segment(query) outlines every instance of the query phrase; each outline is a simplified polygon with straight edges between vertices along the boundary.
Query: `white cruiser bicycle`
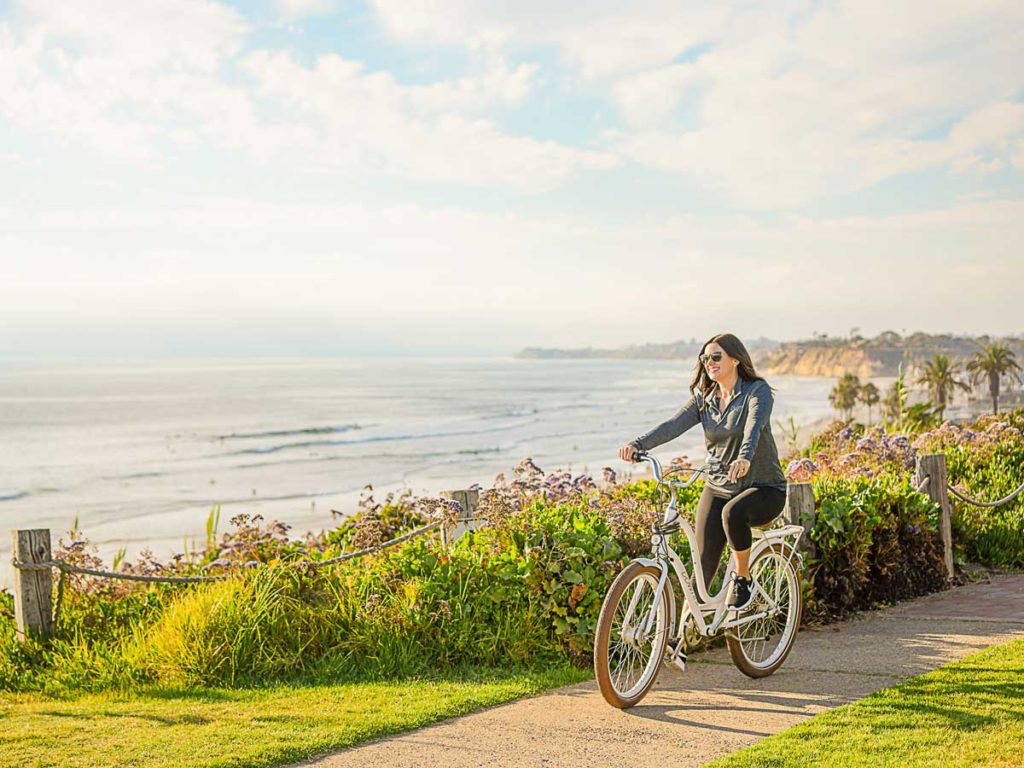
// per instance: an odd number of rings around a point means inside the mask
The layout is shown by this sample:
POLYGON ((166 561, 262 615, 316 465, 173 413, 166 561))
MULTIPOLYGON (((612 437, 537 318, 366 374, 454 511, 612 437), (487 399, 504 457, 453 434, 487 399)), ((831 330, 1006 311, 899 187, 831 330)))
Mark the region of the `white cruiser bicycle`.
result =
POLYGON ((722 587, 716 595, 711 597, 698 564, 692 581, 680 556, 670 547, 670 535, 682 530, 688 540, 694 563, 700 564, 700 546, 690 522, 678 513, 678 490, 692 485, 700 475, 724 479, 724 466, 713 456, 695 470, 687 481, 669 479, 657 459, 646 453, 636 453, 636 461, 650 461, 657 484, 669 488, 670 501, 661 520, 653 525, 652 557, 633 559, 613 581, 604 599, 597 626, 594 650, 594 665, 599 688, 606 701, 617 709, 635 706, 652 689, 664 660, 685 670, 686 644, 700 636, 711 637, 723 631, 734 665, 753 679, 770 675, 781 666, 792 648, 802 614, 801 582, 802 558, 796 548, 804 529, 798 524, 753 531, 754 541, 750 555, 750 571, 754 586, 753 602, 743 611, 726 608, 727 589, 735 570, 735 557, 731 553, 722 587), (677 618, 676 595, 669 578, 673 571, 683 595, 682 609, 677 618))

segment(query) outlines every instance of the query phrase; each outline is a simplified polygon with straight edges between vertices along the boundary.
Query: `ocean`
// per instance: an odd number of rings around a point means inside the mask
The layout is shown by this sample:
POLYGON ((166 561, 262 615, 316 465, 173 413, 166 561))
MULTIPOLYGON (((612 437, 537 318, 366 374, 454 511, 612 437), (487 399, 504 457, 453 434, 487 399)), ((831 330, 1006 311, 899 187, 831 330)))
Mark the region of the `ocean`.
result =
MULTIPOLYGON (((332 526, 332 509, 353 512, 361 489, 371 483, 377 495, 407 487, 420 494, 488 484, 527 455, 548 472, 557 468, 599 474, 603 466, 629 471, 615 456, 619 445, 673 414, 685 398, 691 367, 678 361, 628 360, 418 359, 407 358, 225 361, 0 362, 0 529, 0 583, 10 585, 10 529, 51 528, 55 543, 78 520, 80 528, 106 559, 123 546, 132 559, 146 546, 160 558, 181 550, 185 541, 202 540, 210 508, 221 505, 221 531, 233 515, 244 512, 289 522, 294 536, 332 526)), ((774 420, 807 424, 832 414, 826 398, 832 379, 770 376, 777 393, 774 420)), ((696 429, 659 452, 703 457, 702 434, 696 429)), ((775 438, 783 450, 785 439, 776 426, 775 438)))

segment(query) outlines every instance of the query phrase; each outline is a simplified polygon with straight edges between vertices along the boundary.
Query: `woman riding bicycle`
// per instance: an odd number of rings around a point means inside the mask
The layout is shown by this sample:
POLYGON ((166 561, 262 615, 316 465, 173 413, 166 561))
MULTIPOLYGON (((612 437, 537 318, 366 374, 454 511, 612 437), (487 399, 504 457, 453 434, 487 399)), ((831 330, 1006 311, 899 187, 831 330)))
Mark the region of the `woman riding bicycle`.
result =
POLYGON ((773 394, 767 382, 756 373, 748 351, 735 335, 727 333, 714 336, 703 346, 690 387, 692 397, 674 416, 619 449, 619 457, 633 462, 638 451, 644 452, 674 439, 699 423, 703 428, 708 451, 729 468, 726 482, 718 484, 707 478, 696 511, 696 533, 700 543, 702 568, 705 584, 711 584, 727 539, 734 552, 737 572, 727 599, 727 607, 742 610, 750 604, 753 594, 749 566, 752 539, 751 526, 765 526, 782 512, 786 499, 787 482, 780 465, 777 448, 770 428, 773 394))

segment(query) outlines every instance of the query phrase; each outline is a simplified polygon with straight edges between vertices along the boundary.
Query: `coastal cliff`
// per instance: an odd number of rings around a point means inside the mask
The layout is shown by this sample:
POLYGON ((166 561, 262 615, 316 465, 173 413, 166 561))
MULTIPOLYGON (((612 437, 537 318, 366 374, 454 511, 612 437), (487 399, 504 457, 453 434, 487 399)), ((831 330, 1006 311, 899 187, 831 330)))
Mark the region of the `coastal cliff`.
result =
MULTIPOLYGON (((746 343, 758 370, 777 374, 836 378, 848 372, 863 378, 896 376, 901 363, 908 373, 938 354, 944 354, 956 361, 966 361, 980 350, 982 344, 1000 343, 1009 346, 1019 360, 1024 360, 1024 335, 1006 337, 937 335, 918 333, 905 336, 889 331, 870 339, 855 335, 839 338, 821 335, 809 340, 790 342, 779 342, 764 338, 752 339, 746 343)), ((690 360, 697 355, 703 342, 692 339, 665 344, 644 344, 612 349, 585 348, 573 349, 528 348, 521 351, 516 357, 534 359, 673 359, 690 360)))
POLYGON ((863 378, 896 375, 900 362, 909 365, 908 357, 898 350, 872 351, 862 348, 823 346, 804 346, 798 343, 788 344, 755 357, 755 364, 758 369, 767 373, 801 376, 809 376, 837 378, 848 372, 863 378))
POLYGON ((893 332, 885 332, 871 339, 855 336, 844 340, 824 337, 808 341, 790 342, 755 356, 755 362, 758 368, 770 373, 803 376, 839 377, 845 373, 852 373, 862 378, 897 376, 900 364, 908 373, 940 354, 949 356, 953 361, 966 361, 975 355, 984 344, 1000 343, 1009 346, 1019 359, 1024 358, 1024 336, 998 338, 986 336, 974 337, 917 333, 903 337, 893 332))

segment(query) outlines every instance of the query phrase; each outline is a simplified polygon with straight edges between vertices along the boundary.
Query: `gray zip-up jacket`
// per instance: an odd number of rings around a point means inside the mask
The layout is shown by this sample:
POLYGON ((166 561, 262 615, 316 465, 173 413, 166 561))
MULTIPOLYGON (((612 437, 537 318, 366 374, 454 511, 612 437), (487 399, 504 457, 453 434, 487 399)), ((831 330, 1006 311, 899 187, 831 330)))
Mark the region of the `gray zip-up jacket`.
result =
POLYGON ((770 427, 773 396, 769 385, 763 380, 749 381, 739 378, 731 398, 720 411, 717 394, 707 400, 698 392, 694 392, 690 400, 673 416, 632 442, 640 450, 646 451, 672 440, 699 423, 703 426, 707 450, 724 463, 730 463, 736 459, 745 459, 751 463, 748 473, 733 483, 718 484, 705 480, 718 495, 732 496, 751 486, 776 488, 785 492, 787 488, 787 481, 781 468, 776 445, 770 427))

